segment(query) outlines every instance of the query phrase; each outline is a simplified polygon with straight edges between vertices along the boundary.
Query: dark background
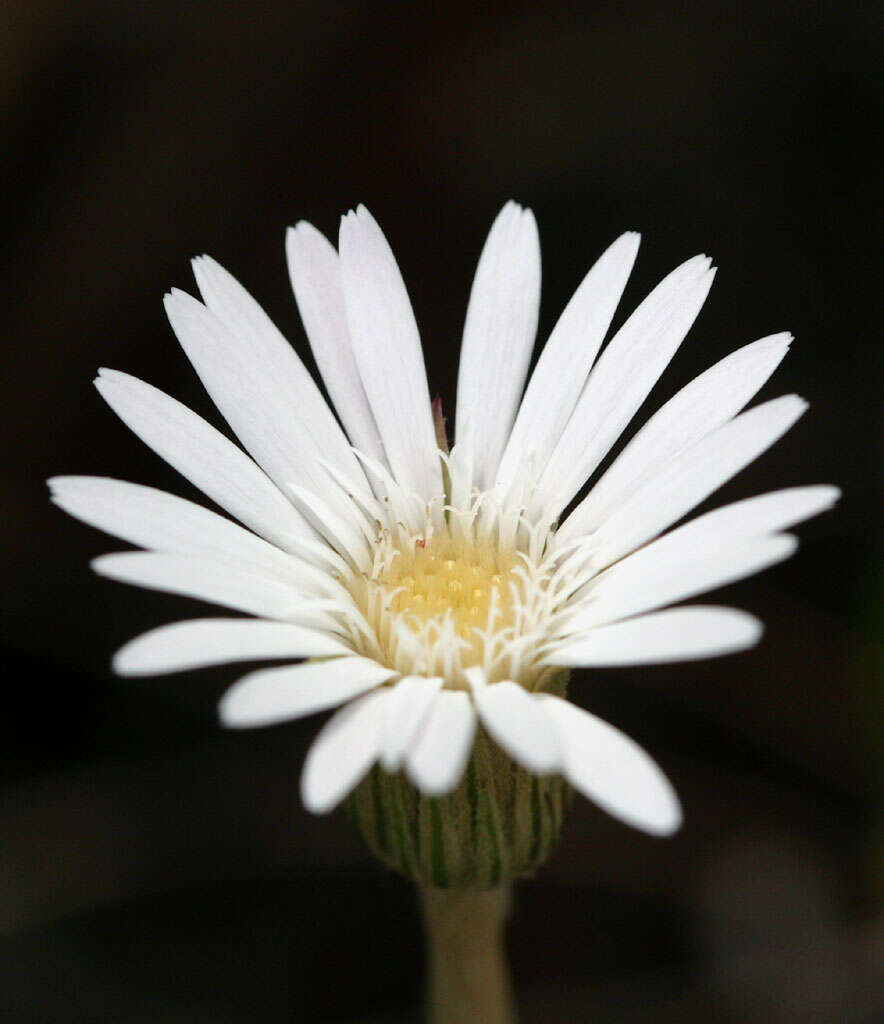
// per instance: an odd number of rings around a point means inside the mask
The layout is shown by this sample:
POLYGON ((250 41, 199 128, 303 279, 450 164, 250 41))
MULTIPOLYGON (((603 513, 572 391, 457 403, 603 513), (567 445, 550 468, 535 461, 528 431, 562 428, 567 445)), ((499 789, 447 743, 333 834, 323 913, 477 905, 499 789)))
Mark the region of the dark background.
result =
POLYGON ((714 503, 793 483, 838 482, 846 494, 837 510, 801 528, 802 549, 791 562, 715 596, 761 615, 769 629, 758 650, 706 664, 576 675, 571 694, 643 742, 669 773, 683 798, 688 823, 674 840, 651 840, 576 800, 559 849, 534 881, 518 886, 509 941, 525 1022, 871 1022, 884 1005, 884 819, 879 782, 884 741, 881 542, 880 173, 872 145, 881 132, 881 11, 874 3, 496 4, 7 2, 2 106, 10 206, 2 239, 3 400, 2 539, 5 558, 0 803, 0 1017, 18 1022, 402 1021, 416 1019, 422 967, 420 926, 409 886, 373 864, 341 814, 315 820, 300 807, 296 778, 316 720, 245 734, 221 734, 214 705, 237 668, 128 682, 110 676, 109 655, 134 633, 199 611, 195 604, 95 579, 88 558, 121 546, 50 507, 43 480, 54 473, 93 473, 195 493, 116 421, 90 384, 99 364, 133 372, 218 422, 165 321, 160 297, 172 284, 193 289, 187 258, 206 250, 239 275, 307 358, 283 260, 284 227, 303 216, 334 237, 340 213, 361 200, 378 216, 399 258, 424 338, 431 386, 452 410, 460 332, 475 261, 494 213, 511 196, 536 210, 545 260, 541 339, 598 253, 625 228, 640 228, 644 245, 616 322, 678 261, 705 250, 722 268, 703 313, 637 422, 699 371, 748 340, 789 328, 798 340, 762 398, 797 390, 812 407, 787 438, 718 495, 714 503))

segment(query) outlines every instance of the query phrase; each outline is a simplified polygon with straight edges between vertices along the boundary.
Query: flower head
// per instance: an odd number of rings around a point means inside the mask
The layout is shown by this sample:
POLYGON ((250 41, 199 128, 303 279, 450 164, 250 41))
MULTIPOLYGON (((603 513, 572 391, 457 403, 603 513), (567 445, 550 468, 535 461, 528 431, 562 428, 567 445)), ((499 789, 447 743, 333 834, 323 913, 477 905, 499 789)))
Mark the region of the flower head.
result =
POLYGON ((496 219, 482 253, 470 298, 461 351, 453 445, 448 452, 440 415, 431 406, 418 330, 398 266, 379 226, 363 206, 343 218, 338 252, 307 223, 289 230, 287 252, 292 284, 310 345, 340 424, 293 349, 243 287, 208 256, 193 261, 202 302, 176 289, 165 300, 172 327, 203 383, 245 451, 172 398, 121 372, 101 370, 96 383, 103 397, 138 436, 238 522, 161 491, 104 478, 61 477, 51 481, 54 500, 70 513, 145 550, 102 556, 93 566, 106 577, 213 602, 250 617, 193 619, 159 628, 130 642, 115 655, 116 671, 131 675, 167 672, 230 661, 307 659, 246 674, 221 699, 221 719, 232 728, 265 725, 344 705, 324 726, 307 757, 301 785, 306 805, 319 813, 337 805, 371 770, 404 774, 419 793, 437 797, 459 787, 478 729, 521 768, 537 776, 559 776, 617 817, 651 833, 671 833, 682 819, 677 798, 657 765, 625 735, 564 698, 565 669, 694 659, 736 651, 756 643, 762 626, 745 612, 711 606, 669 606, 769 566, 791 554, 797 541, 783 530, 833 504, 839 492, 831 486, 793 488, 737 502, 670 529, 783 434, 806 408, 797 396, 781 397, 742 412, 788 351, 789 334, 772 335, 739 349, 686 386, 646 422, 575 507, 571 507, 644 401, 697 317, 715 275, 706 256, 691 258, 662 280, 600 351, 638 251, 638 234, 621 235, 592 267, 555 326, 525 387, 537 324, 540 287, 539 243, 533 215, 510 202, 496 219))

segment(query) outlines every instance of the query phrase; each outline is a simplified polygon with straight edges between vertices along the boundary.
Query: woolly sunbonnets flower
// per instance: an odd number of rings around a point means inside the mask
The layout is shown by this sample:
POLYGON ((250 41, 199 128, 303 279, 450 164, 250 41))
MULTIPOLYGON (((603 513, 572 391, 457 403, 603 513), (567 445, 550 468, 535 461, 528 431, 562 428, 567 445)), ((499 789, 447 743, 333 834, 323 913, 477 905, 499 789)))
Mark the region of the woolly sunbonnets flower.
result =
POLYGON ((514 761, 536 775, 558 774, 613 815, 652 834, 677 829, 682 815, 673 789, 648 755, 619 731, 549 690, 563 667, 638 665, 721 655, 754 645, 762 625, 746 612, 714 606, 667 607, 762 569, 792 554, 797 542, 782 530, 832 505, 839 492, 830 486, 792 488, 741 501, 669 529, 785 433, 806 407, 792 394, 741 412, 781 361, 792 339, 782 332, 740 348, 687 385, 646 422, 578 504, 563 517, 646 398, 690 328, 715 275, 706 256, 693 257, 669 274, 632 313, 597 358, 637 254, 639 235, 626 232, 594 264, 558 321, 525 388, 538 318, 541 257, 534 215, 510 202, 497 217, 481 255, 467 310, 459 368, 454 443, 448 452, 443 419, 431 405, 418 330, 395 258, 377 223, 363 206, 342 218, 338 251, 305 222, 287 233, 288 266, 303 325, 340 424, 293 349, 243 287, 208 256, 193 261, 202 302, 176 289, 165 300, 172 327, 212 399, 249 455, 176 400, 124 373, 101 369, 96 384, 108 404, 141 439, 241 524, 160 490, 104 478, 62 477, 50 481, 55 501, 72 515, 146 550, 101 556, 93 567, 104 576, 221 605, 252 617, 199 619, 163 626, 126 644, 113 661, 124 676, 168 672, 231 661, 309 659, 249 672, 221 699, 220 716, 228 727, 262 726, 344 705, 323 728, 307 756, 300 787, 307 807, 323 813, 341 801, 377 762, 387 772, 402 771, 423 794, 440 795, 458 786, 473 745, 477 723, 514 761))

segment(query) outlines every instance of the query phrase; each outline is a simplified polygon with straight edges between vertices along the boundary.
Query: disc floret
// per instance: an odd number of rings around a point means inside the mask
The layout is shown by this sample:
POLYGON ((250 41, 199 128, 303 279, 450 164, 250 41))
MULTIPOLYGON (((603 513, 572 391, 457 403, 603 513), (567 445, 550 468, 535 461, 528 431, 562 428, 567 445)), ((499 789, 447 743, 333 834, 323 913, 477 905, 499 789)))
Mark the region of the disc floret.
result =
POLYGON ((467 513, 447 507, 442 515, 428 516, 420 531, 402 525, 378 530, 370 571, 354 575, 348 587, 370 626, 384 661, 402 674, 440 675, 450 689, 468 689, 464 671, 474 665, 483 668, 489 680, 513 679, 531 690, 541 669, 540 656, 551 614, 562 604, 558 587, 551 587, 554 563, 537 540, 535 530, 514 529, 509 540, 489 509, 489 503, 478 498, 467 513))

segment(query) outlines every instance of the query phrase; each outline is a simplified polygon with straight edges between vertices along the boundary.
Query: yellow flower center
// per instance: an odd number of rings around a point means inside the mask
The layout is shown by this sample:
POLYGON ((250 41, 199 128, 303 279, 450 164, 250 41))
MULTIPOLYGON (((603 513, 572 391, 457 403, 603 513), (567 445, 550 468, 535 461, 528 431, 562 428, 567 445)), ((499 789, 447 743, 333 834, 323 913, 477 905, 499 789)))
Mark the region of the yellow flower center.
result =
POLYGON ((486 629, 493 604, 497 627, 510 621, 515 587, 518 591, 518 582, 514 574, 517 558, 513 553, 504 553, 491 546, 455 540, 447 531, 438 533, 429 542, 418 538, 412 547, 398 550, 397 555, 375 581, 392 596, 391 610, 398 613, 414 628, 419 629, 430 620, 449 613, 457 634, 466 639, 472 639, 475 629, 486 629))
POLYGON ((358 612, 351 637, 355 650, 405 675, 440 676, 451 689, 467 689, 466 669, 481 666, 490 683, 509 678, 530 688, 543 668, 542 649, 551 617, 563 600, 556 587, 552 588, 554 561, 532 551, 531 538, 519 538, 513 529, 507 533, 493 517, 448 510, 448 518, 428 518, 424 529, 417 532, 401 521, 380 529, 374 542, 370 566, 343 579, 358 612))

